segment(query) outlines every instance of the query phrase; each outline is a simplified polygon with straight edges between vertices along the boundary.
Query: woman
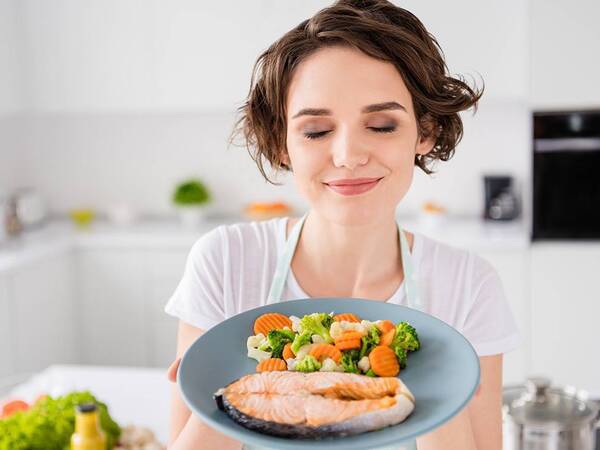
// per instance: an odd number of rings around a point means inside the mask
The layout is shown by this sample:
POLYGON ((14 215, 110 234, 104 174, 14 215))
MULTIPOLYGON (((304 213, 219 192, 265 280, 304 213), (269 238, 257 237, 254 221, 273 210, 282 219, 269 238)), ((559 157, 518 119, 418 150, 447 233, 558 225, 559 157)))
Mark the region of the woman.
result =
MULTIPOLYGON (((450 159, 463 133, 459 112, 475 106, 482 94, 458 79, 448 76, 438 44, 413 14, 384 0, 341 0, 298 25, 271 46, 257 61, 249 94, 237 125, 265 179, 264 160, 277 170, 290 170, 301 194, 311 203, 306 216, 220 226, 200 238, 191 250, 181 282, 164 309, 180 319, 177 358, 207 329, 235 314, 274 301, 311 297, 357 297, 417 307, 449 323, 468 338, 481 358, 481 385, 471 403, 450 422, 417 440, 418 449, 501 450, 501 410, 502 354, 518 345, 518 333, 496 272, 484 259, 415 233, 400 232, 395 219, 396 208, 411 186, 414 165, 429 174, 431 162, 450 159), (289 261, 282 257, 285 248, 289 249, 289 261), (416 276, 404 280, 410 268, 416 276)), ((207 427, 190 414, 174 385, 171 419, 171 449, 239 449, 242 444, 207 427)), ((178 358, 169 371, 174 381, 178 358)))

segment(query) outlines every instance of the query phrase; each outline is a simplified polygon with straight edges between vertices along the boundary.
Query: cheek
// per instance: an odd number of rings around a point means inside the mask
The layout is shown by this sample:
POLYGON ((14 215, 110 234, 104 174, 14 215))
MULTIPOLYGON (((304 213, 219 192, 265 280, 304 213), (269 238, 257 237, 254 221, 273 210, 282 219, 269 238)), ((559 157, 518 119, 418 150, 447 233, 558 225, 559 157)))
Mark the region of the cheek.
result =
POLYGON ((405 172, 412 169, 414 162, 414 151, 406 141, 400 139, 388 142, 384 145, 378 146, 377 151, 373 154, 379 163, 387 167, 394 172, 405 172))
POLYGON ((329 157, 327 151, 320 151, 319 147, 314 145, 308 145, 304 143, 288 139, 287 142, 287 147, 288 153, 293 169, 294 175, 302 179, 323 171, 326 166, 329 157))

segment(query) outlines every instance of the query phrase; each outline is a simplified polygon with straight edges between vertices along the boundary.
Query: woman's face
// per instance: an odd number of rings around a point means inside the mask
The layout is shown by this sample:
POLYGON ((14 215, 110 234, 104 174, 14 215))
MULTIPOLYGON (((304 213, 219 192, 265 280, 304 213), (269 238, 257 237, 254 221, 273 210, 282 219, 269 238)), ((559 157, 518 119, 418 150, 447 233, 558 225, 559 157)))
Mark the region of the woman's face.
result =
POLYGON ((435 139, 419 138, 410 94, 396 68, 392 64, 372 58, 357 50, 343 47, 328 47, 315 52, 297 67, 290 84, 287 99, 287 153, 282 160, 292 167, 294 178, 300 192, 319 213, 334 223, 353 225, 373 223, 379 219, 393 217, 397 205, 409 189, 413 175, 415 153, 426 154, 432 149, 435 139), (351 187, 335 186, 336 180, 374 178, 372 183, 351 187))

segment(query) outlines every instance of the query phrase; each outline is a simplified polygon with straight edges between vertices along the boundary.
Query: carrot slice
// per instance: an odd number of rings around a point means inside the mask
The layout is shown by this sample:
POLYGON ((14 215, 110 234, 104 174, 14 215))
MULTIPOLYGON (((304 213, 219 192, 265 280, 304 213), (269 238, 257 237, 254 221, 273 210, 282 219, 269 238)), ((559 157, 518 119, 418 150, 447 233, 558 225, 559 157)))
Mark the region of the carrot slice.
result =
POLYGON ((400 367, 396 356, 394 352, 391 348, 380 345, 373 349, 369 355, 369 360, 371 368, 376 375, 383 377, 392 377, 397 375, 400 371, 400 367))
POLYGON ((268 332, 274 329, 282 329, 286 326, 291 329, 292 327, 292 323, 290 319, 286 316, 282 314, 278 313, 268 313, 260 316, 255 320, 253 329, 255 335, 261 333, 266 336, 268 332))
POLYGON ((386 332, 381 336, 380 345, 386 346, 390 346, 394 338, 397 329, 393 328, 386 332))
POLYGON ((342 332, 344 333, 336 339, 334 340, 337 342, 347 340, 351 340, 360 339, 364 334, 359 331, 355 331, 350 330, 342 332))
POLYGON ((342 335, 335 340, 335 346, 340 350, 347 350, 361 347, 361 338, 363 335, 360 331, 345 331, 342 335))
POLYGON ((384 334, 390 330, 393 329, 395 329, 395 327, 394 323, 389 320, 382 320, 378 325, 379 330, 384 334))
POLYGON ((287 365, 285 361, 281 359, 277 358, 271 358, 260 361, 256 367, 257 372, 280 371, 287 371, 287 365))
POLYGON ((336 341, 335 346, 340 351, 353 349, 357 349, 361 348, 361 340, 359 339, 346 339, 348 340, 336 341))
POLYGON ((329 344, 321 343, 322 344, 317 344, 311 348, 309 354, 316 358, 317 360, 321 361, 326 358, 330 358, 338 364, 341 360, 342 355, 340 350, 333 345, 329 344))
POLYGON ((292 360, 295 356, 291 348, 291 343, 288 342, 284 347, 282 354, 284 360, 285 360, 292 358, 292 360))
POLYGON ((29 409, 30 405, 22 400, 13 400, 6 403, 2 406, 2 410, 0 416, 1 418, 5 418, 11 416, 11 415, 20 411, 25 411, 29 409))
POLYGON ((333 317, 334 321, 345 321, 359 323, 361 322, 360 318, 352 313, 340 313, 342 314, 338 314, 333 317))

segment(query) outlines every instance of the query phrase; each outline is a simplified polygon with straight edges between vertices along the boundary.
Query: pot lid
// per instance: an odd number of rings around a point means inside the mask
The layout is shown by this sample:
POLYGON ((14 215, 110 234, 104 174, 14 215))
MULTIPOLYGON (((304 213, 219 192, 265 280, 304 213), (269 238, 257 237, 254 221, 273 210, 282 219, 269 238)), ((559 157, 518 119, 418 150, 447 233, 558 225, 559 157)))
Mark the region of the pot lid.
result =
POLYGON ((516 423, 523 425, 555 426, 562 428, 593 421, 598 413, 597 407, 590 402, 586 401, 584 393, 578 392, 573 389, 564 389, 552 387, 549 379, 544 377, 532 377, 527 379, 525 386, 515 387, 508 387, 504 389, 503 401, 504 405, 503 410, 516 423))

